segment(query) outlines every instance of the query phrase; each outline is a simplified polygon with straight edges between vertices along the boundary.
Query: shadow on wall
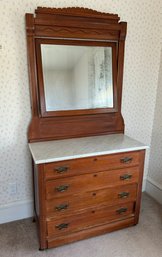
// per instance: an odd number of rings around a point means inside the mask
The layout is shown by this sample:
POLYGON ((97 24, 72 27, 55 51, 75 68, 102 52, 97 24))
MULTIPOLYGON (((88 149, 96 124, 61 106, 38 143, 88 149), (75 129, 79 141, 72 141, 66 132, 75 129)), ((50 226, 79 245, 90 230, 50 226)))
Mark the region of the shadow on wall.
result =
MULTIPOLYGON (((151 144, 150 159, 149 166, 148 179, 148 183, 151 183, 152 191, 153 189, 152 194, 157 194, 153 196, 155 197, 157 201, 161 201, 159 200, 160 194, 162 197, 162 157, 161 153, 162 145, 162 117, 161 113, 162 109, 162 49, 161 52, 161 60, 159 72, 158 84, 156 100, 156 104, 155 108, 154 119, 152 134, 151 144)), ((149 190, 149 187, 145 188, 149 190)), ((161 202, 162 204, 162 199, 161 202)))

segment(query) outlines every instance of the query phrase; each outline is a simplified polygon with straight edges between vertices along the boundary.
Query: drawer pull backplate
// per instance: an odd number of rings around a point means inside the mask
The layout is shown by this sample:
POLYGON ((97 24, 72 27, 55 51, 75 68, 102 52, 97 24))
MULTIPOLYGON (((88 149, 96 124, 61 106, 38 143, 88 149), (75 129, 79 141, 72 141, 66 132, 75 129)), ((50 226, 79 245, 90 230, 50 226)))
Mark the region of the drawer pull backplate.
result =
POLYGON ((59 167, 58 167, 54 169, 57 173, 61 173, 61 174, 65 172, 68 172, 66 171, 70 168, 66 166, 61 166, 59 167))
POLYGON ((127 198, 129 196, 129 192, 122 192, 118 194, 119 198, 127 198))
POLYGON ((69 224, 70 223, 62 223, 60 224, 55 226, 58 230, 62 230, 63 229, 68 228, 69 224))
POLYGON ((126 164, 131 162, 133 159, 132 157, 123 157, 125 158, 121 158, 120 161, 122 163, 126 163, 126 164))
POLYGON ((119 215, 120 214, 125 213, 127 210, 127 208, 121 208, 116 211, 119 215))
POLYGON ((54 208, 58 211, 64 210, 68 208, 69 205, 67 204, 61 204, 57 206, 54 208))
POLYGON ((132 175, 128 174, 125 174, 120 176, 120 180, 128 180, 132 178, 132 175))
POLYGON ((70 185, 62 185, 58 187, 56 187, 56 190, 59 192, 63 192, 67 190, 68 190, 69 186, 70 185))

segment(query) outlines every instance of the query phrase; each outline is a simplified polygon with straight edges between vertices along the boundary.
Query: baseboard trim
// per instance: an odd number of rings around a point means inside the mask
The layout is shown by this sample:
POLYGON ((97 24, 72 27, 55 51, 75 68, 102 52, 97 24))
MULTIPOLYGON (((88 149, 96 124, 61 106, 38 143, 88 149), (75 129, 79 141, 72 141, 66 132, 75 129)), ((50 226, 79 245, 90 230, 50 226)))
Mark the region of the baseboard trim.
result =
POLYGON ((145 190, 148 195, 149 195, 153 198, 158 202, 161 204, 162 204, 162 185, 159 184, 149 177, 148 177, 146 181, 146 190, 145 190))
POLYGON ((5 205, 4 205, 0 207, 0 224, 1 224, 17 220, 28 218, 33 216, 33 201, 29 200, 25 200, 27 201, 18 201, 5 205))
POLYGON ((142 188, 142 192, 146 191, 146 178, 143 178, 142 188))

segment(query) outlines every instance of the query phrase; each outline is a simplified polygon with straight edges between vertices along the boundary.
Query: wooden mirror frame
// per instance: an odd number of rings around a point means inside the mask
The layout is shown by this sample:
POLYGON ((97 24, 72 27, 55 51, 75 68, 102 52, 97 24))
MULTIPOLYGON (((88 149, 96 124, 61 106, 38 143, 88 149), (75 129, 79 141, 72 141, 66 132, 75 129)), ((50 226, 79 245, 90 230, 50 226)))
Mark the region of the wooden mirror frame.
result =
POLYGON ((118 15, 98 12, 90 9, 82 8, 46 8, 38 7, 35 11, 35 15, 26 13, 26 23, 27 41, 28 57, 29 79, 31 96, 32 114, 32 119, 29 127, 28 136, 29 142, 77 137, 97 135, 116 133, 124 133, 124 121, 121 114, 122 84, 123 78, 124 50, 127 22, 119 22, 119 18, 118 15), (116 59, 117 67, 113 66, 114 108, 103 108, 63 111, 47 112, 45 108, 45 98, 43 90, 41 69, 40 44, 42 42, 50 42, 50 40, 56 40, 63 43, 65 39, 74 42, 74 38, 79 46, 83 42, 96 45, 115 44, 116 52, 116 57, 112 56, 116 59))
POLYGON ((104 113, 111 112, 117 112, 117 85, 116 81, 117 77, 117 47, 115 42, 105 42, 91 41, 83 40, 51 39, 36 39, 36 49, 37 65, 38 81, 39 95, 39 99, 41 99, 40 104, 41 115, 42 117, 65 116, 70 116, 88 114, 104 113), (82 109, 69 110, 47 111, 46 108, 45 96, 44 83, 42 67, 41 46, 41 44, 51 44, 64 45, 85 46, 100 46, 104 47, 108 46, 112 48, 112 66, 113 74, 112 72, 113 86, 113 107, 109 108, 110 107, 104 108, 82 109))

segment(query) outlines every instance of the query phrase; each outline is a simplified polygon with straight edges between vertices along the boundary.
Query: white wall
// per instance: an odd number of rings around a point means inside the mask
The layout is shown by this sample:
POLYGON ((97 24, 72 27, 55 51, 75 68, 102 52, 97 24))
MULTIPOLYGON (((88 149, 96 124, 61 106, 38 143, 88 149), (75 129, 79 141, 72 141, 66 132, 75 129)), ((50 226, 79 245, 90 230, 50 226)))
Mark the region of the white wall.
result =
MULTIPOLYGON (((5 0, 1 0, 0 5, 1 9, 0 14, 0 45, 2 45, 0 52, 0 204, 2 211, 0 213, 4 217, 8 215, 8 220, 20 218, 25 216, 23 213, 25 202, 29 211, 25 212, 28 217, 30 210, 30 202, 32 198, 31 165, 29 151, 27 145, 27 129, 31 116, 30 111, 29 90, 27 66, 26 40, 25 31, 25 20, 24 15, 27 11, 33 13, 37 6, 61 7, 74 6, 81 6, 90 8, 105 12, 118 13, 122 20, 128 22, 128 33, 126 42, 124 78, 122 111, 125 121, 127 134, 149 145, 151 144, 151 139, 154 116, 160 59, 161 15, 160 16, 161 0, 147 0, 135 1, 126 0, 122 1, 100 0, 27 0, 17 0, 13 1, 5 0), (8 186, 10 182, 17 182, 17 194, 11 196, 8 186), (17 205, 22 206, 17 213, 16 211, 17 205), (15 209, 14 215, 9 215, 15 209)), ((145 177, 148 169, 149 152, 147 153, 146 166, 145 177)))
POLYGON ((64 70, 58 71, 44 69, 44 79, 46 87, 45 86, 45 91, 46 105, 47 111, 73 109, 73 100, 74 96, 72 84, 72 79, 73 75, 71 70, 64 70))
POLYGON ((162 204, 162 50, 161 52, 161 63, 159 71, 159 78, 157 92, 157 96, 155 110, 154 120, 152 133, 150 157, 149 165, 149 169, 146 186, 146 190, 148 194, 149 194, 162 204))

